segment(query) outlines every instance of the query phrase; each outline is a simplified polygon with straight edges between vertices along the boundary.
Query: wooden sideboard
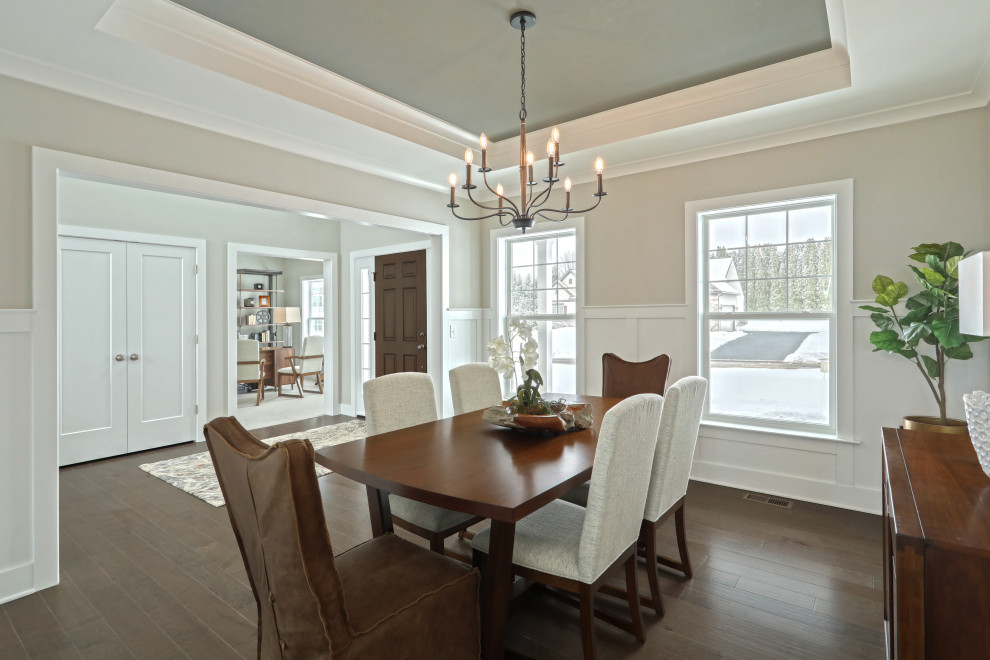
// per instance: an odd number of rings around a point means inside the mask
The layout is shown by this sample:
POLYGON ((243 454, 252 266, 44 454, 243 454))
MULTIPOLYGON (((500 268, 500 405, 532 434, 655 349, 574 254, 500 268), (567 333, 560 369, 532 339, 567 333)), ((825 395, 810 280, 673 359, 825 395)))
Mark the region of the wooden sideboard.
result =
POLYGON ((278 369, 291 366, 291 362, 287 358, 295 354, 292 347, 282 347, 262 346, 260 350, 260 355, 265 361, 265 369, 266 373, 264 381, 266 387, 277 387, 276 374, 278 369))
POLYGON ((883 432, 883 483, 884 615, 889 657, 900 660, 921 658, 962 660, 990 658, 990 479, 982 471, 969 437, 886 428, 883 432))

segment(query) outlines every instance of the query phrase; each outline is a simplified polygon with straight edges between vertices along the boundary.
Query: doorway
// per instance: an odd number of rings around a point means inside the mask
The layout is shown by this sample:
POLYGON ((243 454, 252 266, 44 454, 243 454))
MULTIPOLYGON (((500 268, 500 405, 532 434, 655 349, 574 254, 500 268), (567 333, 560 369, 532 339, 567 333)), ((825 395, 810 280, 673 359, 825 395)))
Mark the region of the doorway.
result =
POLYGON ((233 415, 248 429, 256 428, 325 415, 337 415, 339 410, 339 395, 336 376, 338 339, 336 266, 338 257, 335 253, 230 243, 228 247, 227 276, 233 296, 228 308, 229 327, 234 328, 228 339, 228 414, 233 415), (238 341, 249 339, 260 342, 260 355, 266 359, 263 399, 258 403, 257 393, 239 393, 237 379, 238 341), (279 370, 289 369, 295 358, 316 344, 318 336, 322 338, 323 376, 318 385, 314 375, 303 379, 301 396, 291 396, 291 378, 279 375, 279 370), (304 298, 307 282, 320 282, 319 319, 303 318, 303 312, 313 313, 311 301, 304 298), (258 294, 253 293, 256 284, 263 285, 258 294), (278 396, 279 382, 286 396, 278 396))

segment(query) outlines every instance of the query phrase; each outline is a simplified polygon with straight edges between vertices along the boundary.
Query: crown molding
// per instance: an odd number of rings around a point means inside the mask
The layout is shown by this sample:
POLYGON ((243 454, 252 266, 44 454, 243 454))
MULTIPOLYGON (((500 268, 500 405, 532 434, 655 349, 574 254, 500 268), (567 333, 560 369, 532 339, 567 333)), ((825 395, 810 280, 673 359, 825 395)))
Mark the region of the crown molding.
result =
MULTIPOLYGON (((848 56, 839 48, 822 51, 609 110, 558 125, 569 151, 582 151, 727 116, 845 88, 850 86, 850 68, 848 56)), ((490 162, 497 168, 512 165, 518 157, 519 138, 513 137, 494 144, 489 151, 490 162)), ((526 134, 533 144, 539 145, 548 141, 550 127, 526 134)))
POLYGON ((96 101, 176 122, 362 172, 408 184, 441 192, 446 191, 445 185, 397 167, 395 162, 378 160, 352 151, 334 147, 230 116, 216 113, 87 75, 0 49, 0 75, 6 76, 96 101))
POLYGON ((101 31, 227 76, 448 155, 459 155, 476 137, 471 133, 220 23, 167 0, 115 0, 95 27, 101 31))

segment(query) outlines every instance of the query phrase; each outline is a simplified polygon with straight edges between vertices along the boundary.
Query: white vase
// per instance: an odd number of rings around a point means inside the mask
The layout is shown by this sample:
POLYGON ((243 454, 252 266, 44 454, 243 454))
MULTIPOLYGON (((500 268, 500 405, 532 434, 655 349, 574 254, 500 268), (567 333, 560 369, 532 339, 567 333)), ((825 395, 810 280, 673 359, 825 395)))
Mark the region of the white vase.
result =
POLYGON ((977 391, 963 396, 967 420, 969 427, 969 433, 981 465, 985 473, 990 477, 990 394, 982 391, 977 391))

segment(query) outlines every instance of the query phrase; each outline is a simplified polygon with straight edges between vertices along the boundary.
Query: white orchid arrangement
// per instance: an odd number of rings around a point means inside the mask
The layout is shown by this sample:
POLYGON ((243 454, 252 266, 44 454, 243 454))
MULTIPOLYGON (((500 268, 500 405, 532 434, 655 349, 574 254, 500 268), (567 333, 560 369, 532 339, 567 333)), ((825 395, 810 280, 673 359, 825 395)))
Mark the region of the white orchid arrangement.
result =
POLYGON ((504 334, 499 336, 486 345, 489 351, 488 364, 502 375, 504 379, 515 378, 517 374, 515 366, 517 362, 521 367, 522 372, 537 368, 539 362, 538 343, 534 335, 537 322, 524 320, 517 317, 510 317, 508 339, 504 334), (518 349, 514 352, 512 346, 518 341, 518 349))

